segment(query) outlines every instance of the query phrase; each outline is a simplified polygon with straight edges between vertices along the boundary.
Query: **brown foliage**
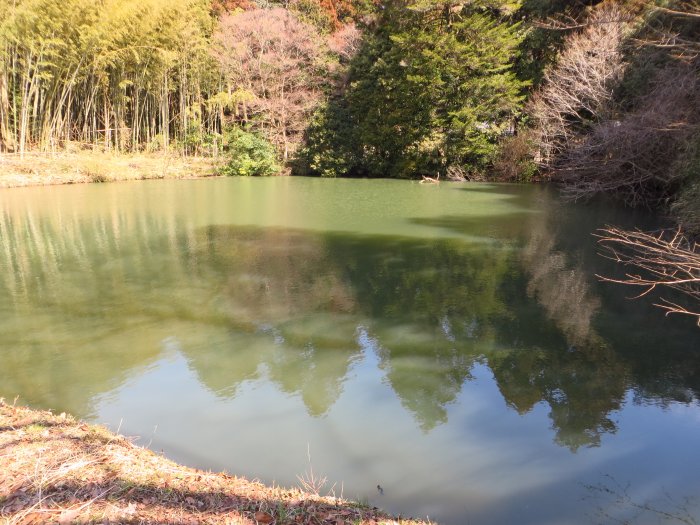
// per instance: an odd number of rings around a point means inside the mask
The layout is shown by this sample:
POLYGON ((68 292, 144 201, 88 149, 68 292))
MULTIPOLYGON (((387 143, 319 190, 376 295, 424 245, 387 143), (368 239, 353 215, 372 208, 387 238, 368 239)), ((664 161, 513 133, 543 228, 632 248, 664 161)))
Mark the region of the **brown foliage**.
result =
POLYGON ((213 13, 216 17, 220 17, 226 14, 234 13, 239 10, 249 10, 254 9, 257 7, 253 0, 212 0, 211 7, 213 13))
POLYGON ((502 141, 498 156, 494 162, 493 168, 498 181, 526 181, 532 178, 533 172, 537 169, 532 160, 534 155, 535 145, 532 137, 534 133, 532 129, 522 128, 518 134, 507 137, 502 141))
POLYGON ((638 297, 646 295, 658 288, 673 289, 691 298, 693 306, 689 308, 663 298, 660 303, 655 305, 665 309, 667 314, 676 313, 696 317, 700 327, 700 270, 700 246, 686 238, 679 229, 648 233, 637 230, 631 231, 610 227, 598 231, 599 242, 604 251, 603 255, 633 269, 621 279, 599 276, 601 280, 639 287, 644 289, 638 297))

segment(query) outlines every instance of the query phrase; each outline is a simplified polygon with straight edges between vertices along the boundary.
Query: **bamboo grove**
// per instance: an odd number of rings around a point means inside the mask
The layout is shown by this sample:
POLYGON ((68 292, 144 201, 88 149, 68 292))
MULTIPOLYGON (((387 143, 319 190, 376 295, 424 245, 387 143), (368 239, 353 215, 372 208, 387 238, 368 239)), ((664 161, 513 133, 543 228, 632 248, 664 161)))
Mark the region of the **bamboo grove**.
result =
POLYGON ((197 153, 202 138, 219 126, 218 113, 205 103, 209 93, 218 87, 208 48, 208 39, 213 29, 208 2, 199 0, 0 0, 0 151, 23 153, 30 149, 52 151, 75 143, 110 150, 127 151, 150 147, 164 149, 176 143, 189 153, 197 153))

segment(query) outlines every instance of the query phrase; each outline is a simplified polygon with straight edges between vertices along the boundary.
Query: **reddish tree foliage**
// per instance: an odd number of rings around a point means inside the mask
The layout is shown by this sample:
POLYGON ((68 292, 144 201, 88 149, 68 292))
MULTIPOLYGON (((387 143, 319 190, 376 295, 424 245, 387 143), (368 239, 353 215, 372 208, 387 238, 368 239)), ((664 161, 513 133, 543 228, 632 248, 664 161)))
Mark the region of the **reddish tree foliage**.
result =
POLYGON ((231 91, 245 89, 254 96, 249 106, 254 118, 249 121, 267 134, 286 160, 301 140, 309 115, 315 109, 322 98, 324 84, 323 71, 324 46, 322 38, 314 28, 302 22, 291 12, 283 8, 267 9, 254 10, 222 17, 219 28, 214 37, 216 44, 215 54, 225 72, 231 91))
POLYGON ((361 41, 361 32, 353 22, 342 27, 329 36, 328 41, 328 47, 344 61, 348 61, 358 52, 361 41))
POLYGON ((356 13, 353 3, 349 0, 289 0, 288 8, 294 12, 299 14, 301 19, 313 25, 324 33, 332 33, 338 31, 346 24, 351 23, 356 13))

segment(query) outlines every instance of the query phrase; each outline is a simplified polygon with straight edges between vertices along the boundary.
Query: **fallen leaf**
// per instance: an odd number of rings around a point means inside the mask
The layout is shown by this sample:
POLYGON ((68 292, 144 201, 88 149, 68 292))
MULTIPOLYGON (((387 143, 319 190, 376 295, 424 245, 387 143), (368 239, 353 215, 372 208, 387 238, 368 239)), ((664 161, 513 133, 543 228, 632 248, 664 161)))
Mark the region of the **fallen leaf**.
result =
POLYGON ((254 517, 257 522, 267 524, 271 523, 275 520, 274 519, 270 514, 260 511, 259 511, 255 513, 254 517))
POLYGON ((125 508, 123 512, 127 515, 131 515, 135 514, 137 510, 136 505, 136 504, 132 502, 125 508))
POLYGON ((57 522, 62 525, 72 523, 78 516, 80 511, 77 508, 72 510, 66 510, 62 512, 57 522))

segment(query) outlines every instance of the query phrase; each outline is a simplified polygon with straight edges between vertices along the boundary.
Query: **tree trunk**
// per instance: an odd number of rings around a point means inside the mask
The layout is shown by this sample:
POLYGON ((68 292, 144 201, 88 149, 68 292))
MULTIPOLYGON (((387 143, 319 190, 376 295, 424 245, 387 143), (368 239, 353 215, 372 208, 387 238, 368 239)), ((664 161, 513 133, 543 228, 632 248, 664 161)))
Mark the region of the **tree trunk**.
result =
POLYGON ((10 112, 10 108, 8 92, 8 85, 5 67, 4 64, 0 64, 0 152, 9 152, 14 151, 14 141, 11 135, 9 122, 10 112))

